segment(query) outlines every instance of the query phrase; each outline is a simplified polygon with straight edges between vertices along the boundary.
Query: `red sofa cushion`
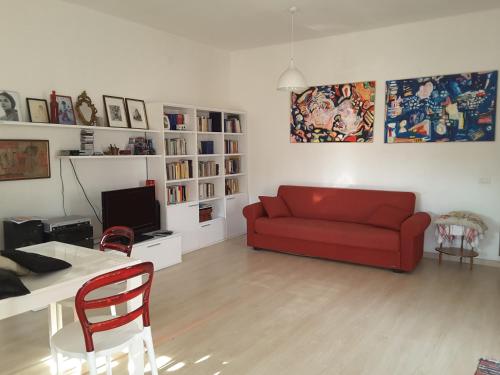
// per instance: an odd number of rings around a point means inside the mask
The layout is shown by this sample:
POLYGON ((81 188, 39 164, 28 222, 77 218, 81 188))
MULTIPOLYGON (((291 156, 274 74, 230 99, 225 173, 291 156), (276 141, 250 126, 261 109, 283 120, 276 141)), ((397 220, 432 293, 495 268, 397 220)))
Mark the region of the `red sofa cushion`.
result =
POLYGON ((405 192, 370 190, 293 186, 279 186, 278 195, 283 198, 293 217, 338 221, 367 224, 370 216, 377 208, 383 205, 388 205, 399 208, 407 212, 409 217, 414 212, 415 200, 415 193, 405 192))
POLYGON ((367 223, 374 226, 390 229, 397 230, 399 231, 402 223, 405 220, 410 216, 407 211, 400 209, 400 208, 387 205, 383 205, 375 209, 369 217, 367 223))
POLYGON ((278 196, 274 197, 266 196, 259 196, 259 199, 263 205, 265 210, 267 214, 270 218, 287 217, 292 216, 288 208, 282 198, 278 196))
POLYGON ((255 222, 255 232, 259 234, 294 239, 298 239, 316 242, 328 243, 356 247, 377 249, 398 252, 400 248, 400 239, 399 232, 368 225, 352 223, 330 221, 324 220, 306 219, 291 217, 270 219, 272 218, 260 217, 255 222))

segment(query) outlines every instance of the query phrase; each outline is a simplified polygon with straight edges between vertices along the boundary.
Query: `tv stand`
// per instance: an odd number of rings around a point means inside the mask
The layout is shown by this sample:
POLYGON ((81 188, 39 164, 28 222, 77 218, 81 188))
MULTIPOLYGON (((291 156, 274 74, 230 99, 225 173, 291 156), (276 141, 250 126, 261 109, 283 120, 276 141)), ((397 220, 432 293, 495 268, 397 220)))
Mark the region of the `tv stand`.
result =
POLYGON ((155 237, 145 236, 146 237, 151 237, 140 242, 135 242, 132 249, 131 257, 140 260, 153 262, 155 271, 168 267, 181 262, 182 260, 182 252, 181 233, 172 233, 174 234, 164 237, 155 237))

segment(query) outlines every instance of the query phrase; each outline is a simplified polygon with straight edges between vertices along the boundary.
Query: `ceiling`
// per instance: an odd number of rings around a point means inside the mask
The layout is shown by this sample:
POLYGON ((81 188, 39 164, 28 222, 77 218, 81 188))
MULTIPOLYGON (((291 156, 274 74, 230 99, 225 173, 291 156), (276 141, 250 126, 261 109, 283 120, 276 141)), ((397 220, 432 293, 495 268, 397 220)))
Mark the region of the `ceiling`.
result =
POLYGON ((498 8, 500 8, 500 1, 496 0, 315 0, 135 0, 62 0, 69 3, 77 4, 101 12, 142 24, 222 49, 231 50, 244 49, 287 42, 291 39, 289 34, 290 22, 288 8, 295 4, 299 9, 296 19, 296 40, 309 39, 387 26, 498 8))

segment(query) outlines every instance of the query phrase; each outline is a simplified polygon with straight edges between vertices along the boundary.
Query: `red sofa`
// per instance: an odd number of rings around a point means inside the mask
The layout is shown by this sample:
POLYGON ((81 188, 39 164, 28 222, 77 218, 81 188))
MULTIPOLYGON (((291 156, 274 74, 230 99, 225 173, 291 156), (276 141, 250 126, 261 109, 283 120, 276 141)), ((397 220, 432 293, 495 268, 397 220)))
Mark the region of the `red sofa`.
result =
POLYGON ((412 271, 417 265, 423 254, 424 231, 430 225, 430 215, 422 212, 414 213, 415 203, 415 194, 408 192, 403 192, 295 186, 280 186, 278 193, 288 208, 291 216, 272 218, 268 217, 261 202, 245 206, 243 213, 247 220, 247 244, 255 248, 350 262, 387 268, 397 271, 412 271), (372 214, 381 207, 388 207, 403 213, 404 218, 398 230, 370 225, 372 214))

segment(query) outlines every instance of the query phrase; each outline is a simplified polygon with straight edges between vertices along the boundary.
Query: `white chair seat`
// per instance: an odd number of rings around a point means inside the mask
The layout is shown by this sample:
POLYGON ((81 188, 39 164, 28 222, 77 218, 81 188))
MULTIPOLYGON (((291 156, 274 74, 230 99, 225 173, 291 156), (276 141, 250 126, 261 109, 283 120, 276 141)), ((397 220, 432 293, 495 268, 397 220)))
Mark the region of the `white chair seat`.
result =
MULTIPOLYGON (((130 345, 131 341, 138 336, 143 337, 143 330, 139 328, 137 322, 133 322, 115 329, 111 332, 98 332, 93 335, 94 344, 96 357, 100 356, 107 355, 111 352, 115 352, 130 345)), ((59 352, 68 356, 73 357, 81 358, 85 359, 87 354, 85 346, 85 342, 82 329, 80 322, 77 321, 69 324, 55 334, 51 339, 51 345, 59 352)), ((99 316, 91 318, 92 322, 112 319, 114 316, 99 316)))

